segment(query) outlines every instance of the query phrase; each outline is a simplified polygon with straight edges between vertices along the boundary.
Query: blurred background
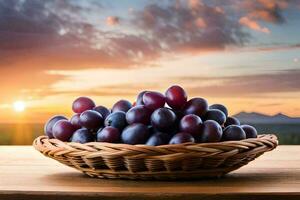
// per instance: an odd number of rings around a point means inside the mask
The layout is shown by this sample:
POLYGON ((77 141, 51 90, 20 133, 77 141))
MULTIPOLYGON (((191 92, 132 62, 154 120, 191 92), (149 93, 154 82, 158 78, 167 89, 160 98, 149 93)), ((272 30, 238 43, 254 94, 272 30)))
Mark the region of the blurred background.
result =
POLYGON ((157 90, 163 93, 170 85, 178 84, 185 88, 190 98, 197 96, 204 97, 211 103, 222 103, 228 107, 231 115, 235 115, 244 123, 251 123, 262 133, 275 133, 279 136, 281 144, 300 144, 300 0, 229 0, 225 1, 217 0, 156 1, 136 0, 111 1, 57 0, 0 0, 0 141, 1 145, 10 145, 31 144, 34 138, 42 134, 45 121, 55 114, 72 115, 71 108, 72 101, 79 96, 90 96, 99 105, 112 106, 113 102, 123 98, 134 102, 139 91, 144 90, 157 90))

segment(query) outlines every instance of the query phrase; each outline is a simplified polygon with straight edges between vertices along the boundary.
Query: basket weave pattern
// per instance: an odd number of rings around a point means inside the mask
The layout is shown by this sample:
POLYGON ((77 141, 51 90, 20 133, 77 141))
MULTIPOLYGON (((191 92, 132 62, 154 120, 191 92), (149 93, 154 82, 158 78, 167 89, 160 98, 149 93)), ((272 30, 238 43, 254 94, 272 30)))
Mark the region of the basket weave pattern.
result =
POLYGON ((56 139, 49 139, 45 136, 41 136, 35 139, 33 144, 35 148, 46 156, 54 159, 64 164, 79 170, 92 177, 107 178, 146 179, 194 179, 208 177, 219 177, 244 165, 266 152, 276 148, 278 141, 275 135, 259 135, 258 138, 247 139, 240 141, 231 141, 215 143, 202 143, 200 144, 190 143, 171 145, 154 146, 140 145, 117 144, 94 142, 84 144, 76 143, 66 143, 56 139))

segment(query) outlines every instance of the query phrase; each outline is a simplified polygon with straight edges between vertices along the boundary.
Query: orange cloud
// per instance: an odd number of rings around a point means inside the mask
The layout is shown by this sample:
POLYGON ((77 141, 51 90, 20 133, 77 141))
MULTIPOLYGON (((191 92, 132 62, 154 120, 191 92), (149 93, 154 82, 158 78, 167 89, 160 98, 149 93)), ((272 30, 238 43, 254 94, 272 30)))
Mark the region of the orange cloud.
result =
POLYGON ((192 9, 197 9, 202 5, 202 1, 200 0, 189 0, 188 3, 189 7, 192 9))
POLYGON ((242 5, 241 8, 243 8, 246 12, 246 16, 252 19, 260 20, 265 21, 271 23, 277 23, 277 24, 285 22, 285 19, 282 13, 282 11, 288 7, 288 0, 254 0, 252 1, 242 1, 242 5))
POLYGON ((269 29, 265 27, 261 27, 256 21, 249 19, 251 18, 246 17, 242 17, 241 19, 240 17, 239 23, 251 29, 261 32, 269 34, 270 32, 270 30, 269 29))
POLYGON ((202 19, 204 18, 198 17, 195 21, 196 26, 200 28, 204 28, 208 26, 207 25, 205 21, 202 19))
POLYGON ((274 9, 278 6, 279 8, 284 9, 288 7, 288 1, 286 0, 258 0, 258 2, 263 5, 265 5, 263 6, 269 9, 274 9))
POLYGON ((120 18, 116 16, 110 16, 106 18, 106 24, 110 26, 114 26, 119 24, 120 22, 120 18))

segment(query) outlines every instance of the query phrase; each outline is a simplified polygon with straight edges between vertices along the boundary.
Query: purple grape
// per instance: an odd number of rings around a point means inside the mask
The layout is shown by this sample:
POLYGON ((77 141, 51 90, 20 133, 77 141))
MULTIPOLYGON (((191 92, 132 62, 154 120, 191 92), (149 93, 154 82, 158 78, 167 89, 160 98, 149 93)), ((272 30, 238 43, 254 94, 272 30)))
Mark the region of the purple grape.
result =
POLYGON ((110 112, 106 107, 102 106, 98 106, 93 109, 94 110, 99 113, 100 113, 103 118, 103 119, 107 119, 106 118, 110 113, 110 112))
POLYGON ((148 109, 143 105, 139 105, 139 106, 132 107, 126 114, 126 119, 129 125, 130 124, 137 123, 141 123, 147 125, 150 123, 151 111, 148 109))
POLYGON ((195 140, 191 134, 183 132, 182 132, 175 134, 171 139, 169 143, 170 144, 178 144, 190 142, 194 143, 195 141, 195 140))
POLYGON ((181 132, 184 132, 189 133, 193 136, 199 135, 202 129, 202 121, 200 117, 196 115, 192 114, 191 114, 184 116, 180 121, 179 128, 181 132))
POLYGON ((85 143, 92 142, 96 139, 94 139, 94 135, 87 129, 86 128, 82 128, 77 130, 76 130, 71 138, 71 142, 75 142, 84 144, 85 143))
POLYGON ((113 112, 122 111, 126 113, 132 106, 132 105, 129 101, 125 100, 120 100, 114 104, 112 108, 112 114, 113 112))
POLYGON ((97 133, 97 142, 101 142, 118 143, 120 140, 120 133, 118 129, 110 126, 106 126, 108 127, 104 127, 103 129, 99 129, 99 131, 97 133))
POLYGON ((222 128, 216 121, 210 120, 208 120, 204 122, 202 128, 202 132, 196 138, 197 141, 200 142, 204 142, 202 143, 209 142, 218 142, 221 140, 222 136, 222 128))
POLYGON ((166 100, 167 104, 172 108, 176 110, 181 110, 187 101, 187 95, 183 88, 179 87, 181 86, 174 85, 167 89, 166 94, 165 92, 166 100))
POLYGON ((217 122, 221 125, 223 125, 224 124, 226 120, 226 116, 225 115, 222 111, 215 109, 210 109, 212 110, 208 110, 205 115, 205 117, 204 115, 205 120, 213 120, 217 122))
POLYGON ((144 105, 143 99, 143 95, 148 91, 143 91, 139 93, 137 97, 136 104, 136 106, 140 105, 144 105))
POLYGON ((63 116, 59 115, 55 116, 54 116, 48 120, 49 121, 45 124, 44 129, 45 135, 49 136, 48 137, 48 138, 52 139, 50 138, 54 138, 52 129, 55 123, 60 120, 67 120, 67 118, 63 116))
POLYGON ((209 108, 210 109, 216 109, 221 111, 226 115, 224 116, 228 117, 228 111, 226 107, 224 105, 220 104, 212 104, 214 105, 210 105, 209 108))
POLYGON ((194 114, 200 117, 203 117, 207 111, 208 109, 208 104, 206 100, 202 98, 192 98, 186 103, 183 109, 185 115, 190 114, 194 114))
POLYGON ((235 125, 231 125, 229 126, 228 126, 224 129, 222 139, 224 141, 241 140, 246 139, 246 134, 243 129, 239 126, 235 125))
POLYGON ((172 129, 175 125, 176 120, 176 116, 174 112, 171 110, 167 108, 159 108, 152 113, 151 118, 151 123, 154 128, 160 131, 166 132, 172 129))
POLYGON ((152 134, 150 138, 147 140, 146 145, 152 146, 156 146, 168 144, 168 142, 170 139, 170 135, 166 133, 159 132, 155 132, 157 133, 152 134))
POLYGON ((184 111, 178 110, 173 110, 174 114, 175 113, 178 123, 179 123, 181 119, 185 116, 183 112, 184 111))
POLYGON ((133 144, 131 145, 140 144, 144 144, 148 139, 150 135, 150 133, 148 127, 145 125, 140 123, 136 123, 134 124, 128 125, 123 131, 121 135, 121 139, 123 143, 128 144, 133 144))
POLYGON ((165 96, 162 94, 158 92, 156 92, 150 91, 152 92, 148 92, 144 93, 143 98, 143 102, 145 106, 149 109, 153 111, 159 108, 160 108, 164 107, 165 103, 165 96))
POLYGON ((87 97, 80 97, 78 98, 73 102, 72 109, 75 113, 81 113, 87 110, 90 110, 94 108, 95 106, 95 105, 94 101, 87 97))
POLYGON ((127 125, 126 116, 125 112, 119 111, 118 112, 110 113, 112 114, 108 115, 104 122, 105 126, 111 126, 117 128, 121 133, 122 131, 127 125))
POLYGON ((237 118, 233 117, 227 117, 226 122, 224 124, 225 128, 226 127, 230 125, 240 125, 240 122, 237 118))
POLYGON ((257 131, 253 126, 247 125, 241 125, 241 127, 244 131, 246 135, 246 138, 257 138, 257 131))
POLYGON ((80 119, 80 115, 81 114, 77 113, 73 115, 70 120, 71 124, 73 124, 73 125, 76 129, 80 129, 81 128, 80 119))
POLYGON ((62 120, 57 121, 54 125, 52 129, 54 138, 58 139, 65 142, 69 141, 69 140, 72 136, 76 129, 71 123, 67 120, 62 119, 62 120))
POLYGON ((85 127, 85 128, 93 130, 98 130, 102 125, 103 127, 103 118, 100 113, 97 112, 93 110, 88 110, 81 113, 80 118, 80 122, 81 126, 85 127))

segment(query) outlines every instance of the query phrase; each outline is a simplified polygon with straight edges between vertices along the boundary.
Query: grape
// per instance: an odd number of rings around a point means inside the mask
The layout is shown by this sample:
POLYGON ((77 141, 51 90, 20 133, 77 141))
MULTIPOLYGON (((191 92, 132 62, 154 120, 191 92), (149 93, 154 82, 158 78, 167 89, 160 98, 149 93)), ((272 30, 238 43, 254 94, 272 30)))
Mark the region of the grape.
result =
POLYGON ((206 119, 204 120, 213 120, 217 122, 221 125, 223 125, 224 124, 226 120, 226 116, 225 115, 222 111, 215 109, 210 109, 212 110, 208 110, 206 113, 204 118, 206 119))
POLYGON ((118 129, 110 126, 106 126, 108 127, 104 127, 103 129, 99 129, 99 131, 97 133, 97 142, 101 142, 118 143, 120 140, 120 133, 118 129))
POLYGON ((223 141, 240 140, 246 139, 246 134, 243 129, 239 126, 235 125, 230 125, 228 126, 224 129, 222 139, 223 141))
POLYGON ((150 138, 147 140, 146 145, 153 146, 157 146, 161 145, 168 144, 168 142, 170 139, 170 135, 166 133, 159 132, 155 132, 157 133, 152 134, 150 138))
POLYGON ((123 143, 128 144, 133 144, 131 145, 140 144, 144 144, 148 139, 150 135, 150 133, 148 127, 145 125, 140 123, 136 123, 134 124, 128 125, 123 131, 121 135, 121 139, 123 143))
POLYGON ((73 115, 70 120, 71 124, 73 124, 73 125, 76 129, 80 129, 81 128, 80 119, 80 115, 81 114, 77 113, 73 115))
POLYGON ((160 108, 164 107, 165 101, 165 96, 162 94, 158 92, 146 92, 145 94, 144 92, 143 99, 144 105, 149 109, 153 111, 159 108, 160 108))
POLYGON ((67 120, 64 119, 57 121, 54 125, 52 129, 53 133, 53 135, 55 138, 65 142, 69 140, 75 131, 77 129, 67 120))
POLYGON ((171 138, 171 139, 169 143, 170 144, 179 144, 183 143, 190 142, 194 143, 195 141, 195 140, 191 134, 183 132, 181 132, 176 134, 171 138))
POLYGON ((125 112, 119 111, 118 112, 110 113, 112 114, 108 115, 104 122, 105 126, 111 126, 116 128, 121 132, 127 125, 126 116, 125 112))
POLYGON ((179 123, 180 120, 185 116, 183 112, 184 111, 178 110, 173 110, 174 114, 175 113, 178 123, 179 123))
POLYGON ((198 137, 196 137, 196 140, 198 140, 198 142, 218 142, 221 140, 222 136, 222 128, 216 121, 210 120, 208 120, 203 123, 201 135, 200 133, 198 137))
POLYGON ((176 120, 176 116, 174 112, 171 110, 167 108, 159 108, 152 113, 151 118, 151 123, 154 128, 160 131, 166 131, 166 132, 172 129, 175 125, 176 120))
POLYGON ((202 121, 200 117, 196 115, 192 114, 188 114, 190 115, 185 115, 180 121, 179 127, 181 132, 184 132, 189 133, 193 136, 197 135, 201 132, 202 126, 202 121))
POLYGON ((103 118, 100 113, 97 112, 93 110, 88 110, 81 113, 80 118, 80 124, 84 127, 88 129, 97 130, 102 126, 103 126, 103 118))
POLYGON ((165 92, 166 100, 167 104, 172 108, 176 110, 180 110, 184 106, 187 101, 187 95, 183 88, 179 87, 181 86, 174 85, 167 89, 166 94, 165 92))
POLYGON ((214 104, 210 106, 209 105, 209 109, 216 109, 221 111, 226 115, 224 116, 228 117, 228 111, 226 107, 224 105, 220 104, 214 104))
POLYGON ((183 109, 185 115, 190 114, 194 114, 200 116, 198 117, 203 117, 207 111, 208 109, 208 104, 206 100, 202 98, 192 98, 186 103, 183 109))
POLYGON ((106 107, 102 106, 98 106, 93 109, 93 110, 99 113, 100 113, 103 118, 103 119, 107 119, 106 118, 110 113, 110 112, 106 107))
POLYGON ((112 114, 113 112, 122 111, 126 113, 132 106, 132 105, 129 101, 125 100, 120 100, 114 104, 112 108, 112 114))
POLYGON ((139 93, 137 97, 136 104, 137 105, 144 105, 143 99, 143 95, 148 91, 143 91, 139 93))
POLYGON ((152 125, 149 125, 147 126, 150 133, 150 134, 154 134, 156 131, 153 127, 152 125))
POLYGON ((71 138, 71 142, 84 143, 93 142, 94 140, 94 136, 89 130, 85 128, 81 128, 81 129, 76 130, 71 138))
POLYGON ((95 105, 94 101, 87 97, 80 97, 78 98, 73 102, 72 109, 75 113, 81 113, 87 110, 90 110, 94 108, 95 106, 95 105))
POLYGON ((67 120, 67 118, 63 116, 59 115, 58 115, 56 116, 55 116, 49 119, 47 123, 45 124, 44 129, 45 134, 51 139, 52 138, 54 138, 52 129, 54 125, 57 121, 62 120, 62 119, 67 120))
POLYGON ((246 135, 246 138, 257 138, 257 131, 253 126, 247 125, 241 125, 241 127, 244 131, 246 135))
POLYGON ((230 125, 240 125, 240 122, 237 118, 233 117, 228 117, 226 120, 225 124, 223 125, 226 127, 230 125))
POLYGON ((126 114, 126 119, 129 125, 130 124, 137 123, 141 123, 147 125, 150 123, 151 111, 148 109, 143 105, 139 105, 139 106, 132 107, 126 114))

